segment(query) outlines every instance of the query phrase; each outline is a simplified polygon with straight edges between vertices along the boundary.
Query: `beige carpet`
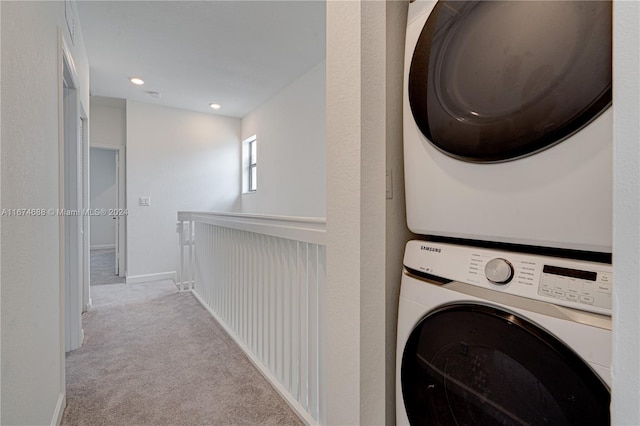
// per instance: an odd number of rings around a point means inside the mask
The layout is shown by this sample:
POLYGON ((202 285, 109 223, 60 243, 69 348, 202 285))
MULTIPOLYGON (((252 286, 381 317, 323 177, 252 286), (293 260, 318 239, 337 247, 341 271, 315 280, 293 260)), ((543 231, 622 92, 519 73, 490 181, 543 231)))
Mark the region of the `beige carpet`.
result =
POLYGON ((115 275, 115 249, 92 249, 90 252, 90 285, 99 285, 119 283, 125 283, 125 278, 115 275))
POLYGON ((188 292, 179 293, 171 281, 140 284, 116 284, 92 287, 93 310, 83 315, 84 346, 67 355, 67 404, 62 425, 296 425, 303 424, 213 318, 188 292))

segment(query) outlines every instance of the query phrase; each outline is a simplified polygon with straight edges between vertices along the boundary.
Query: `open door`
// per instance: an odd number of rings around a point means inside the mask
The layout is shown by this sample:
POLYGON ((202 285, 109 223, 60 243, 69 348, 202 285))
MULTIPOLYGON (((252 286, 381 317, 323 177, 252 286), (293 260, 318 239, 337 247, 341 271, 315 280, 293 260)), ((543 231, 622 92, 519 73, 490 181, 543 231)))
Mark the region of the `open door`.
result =
MULTIPOLYGON (((114 272, 116 276, 120 276, 120 228, 121 216, 117 214, 113 215, 113 220, 115 220, 115 263, 115 271, 114 272)), ((117 210, 120 210, 120 162, 119 151, 115 151, 115 174, 116 200, 117 210)))
MULTIPOLYGON (((90 174, 89 165, 89 120, 86 113, 81 105, 81 154, 81 171, 80 175, 82 180, 81 185, 81 193, 82 207, 84 212, 89 212, 89 178, 90 174)), ((91 307, 90 284, 90 220, 89 215, 85 214, 81 219, 82 250, 81 248, 82 266, 83 312, 88 311, 91 307)))

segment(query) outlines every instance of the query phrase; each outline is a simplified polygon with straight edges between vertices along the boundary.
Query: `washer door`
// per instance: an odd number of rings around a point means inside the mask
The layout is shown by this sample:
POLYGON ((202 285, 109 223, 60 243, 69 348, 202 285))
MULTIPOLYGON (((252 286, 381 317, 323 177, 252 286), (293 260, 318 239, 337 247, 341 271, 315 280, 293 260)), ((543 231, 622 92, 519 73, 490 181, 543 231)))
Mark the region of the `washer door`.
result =
POLYGON ((403 354, 401 372, 402 392, 407 414, 411 425, 456 425, 582 425, 591 424, 604 425, 610 423, 609 405, 610 397, 609 390, 592 369, 573 351, 541 328, 514 314, 494 307, 475 304, 456 304, 442 307, 428 314, 411 333, 403 354))
POLYGON ((447 155, 469 162, 499 162, 523 157, 552 146, 584 127, 611 104, 612 66, 612 10, 610 1, 440 1, 433 10, 422 31, 414 51, 408 80, 409 100, 414 118, 421 131, 433 145, 447 155))

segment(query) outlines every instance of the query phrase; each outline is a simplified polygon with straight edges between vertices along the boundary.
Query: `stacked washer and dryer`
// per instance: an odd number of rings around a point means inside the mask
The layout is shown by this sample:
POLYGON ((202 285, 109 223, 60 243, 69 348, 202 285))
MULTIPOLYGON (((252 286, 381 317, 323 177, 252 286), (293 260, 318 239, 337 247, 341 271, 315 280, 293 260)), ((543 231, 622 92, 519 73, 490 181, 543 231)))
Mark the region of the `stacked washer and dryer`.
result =
POLYGON ((611 256, 612 236, 612 134, 611 83, 612 4, 607 1, 415 1, 410 4, 405 49, 404 122, 405 177, 408 227, 424 238, 407 243, 398 314, 396 398, 397 424, 472 425, 499 424, 609 424, 610 397, 612 278, 611 256))

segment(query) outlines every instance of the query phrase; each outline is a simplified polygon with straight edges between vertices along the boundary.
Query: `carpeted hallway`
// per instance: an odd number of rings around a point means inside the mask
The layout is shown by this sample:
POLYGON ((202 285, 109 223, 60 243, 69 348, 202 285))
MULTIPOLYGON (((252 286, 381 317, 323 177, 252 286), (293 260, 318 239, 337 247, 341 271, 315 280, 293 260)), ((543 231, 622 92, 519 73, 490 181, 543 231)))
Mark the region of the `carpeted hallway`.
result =
POLYGON ((66 356, 67 380, 67 406, 62 425, 294 425, 303 424, 220 326, 189 292, 179 293, 171 280, 140 284, 115 284, 92 287, 93 309, 83 315, 84 346, 66 356))
POLYGON ((90 285, 98 285, 120 283, 125 283, 125 278, 117 276, 115 273, 115 249, 91 249, 90 254, 90 285))

